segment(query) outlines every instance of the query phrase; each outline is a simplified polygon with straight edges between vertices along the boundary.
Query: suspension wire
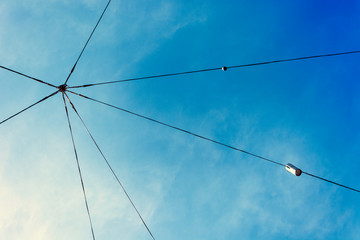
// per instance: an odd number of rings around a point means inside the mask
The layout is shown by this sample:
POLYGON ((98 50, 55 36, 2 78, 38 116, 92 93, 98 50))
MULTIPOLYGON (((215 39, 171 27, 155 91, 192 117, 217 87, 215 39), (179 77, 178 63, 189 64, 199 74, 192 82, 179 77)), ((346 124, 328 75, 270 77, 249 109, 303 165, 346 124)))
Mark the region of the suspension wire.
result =
POLYGON ((261 62, 246 64, 232 66, 226 67, 220 67, 212 68, 197 70, 189 71, 174 73, 165 74, 149 76, 145 77, 133 78, 121 80, 112 81, 96 83, 69 87, 70 88, 78 88, 89 87, 93 86, 109 84, 125 82, 141 80, 148 79, 166 77, 180 75, 190 74, 204 72, 214 71, 218 70, 222 70, 226 71, 226 69, 236 68, 240 68, 256 66, 263 65, 278 63, 296 61, 316 58, 320 58, 336 56, 343 55, 351 54, 360 53, 360 50, 356 51, 353 51, 327 54, 308 56, 295 58, 285 59, 276 60, 261 62))
MULTIPOLYGON (((160 124, 174 129, 194 136, 223 146, 252 156, 271 163, 285 167, 287 165, 272 160, 246 151, 215 140, 205 137, 177 127, 165 123, 136 113, 130 111, 98 100, 92 98, 69 90, 67 91, 71 93, 92 101, 117 109, 122 111, 151 121, 160 124)), ((312 177, 317 178, 324 181, 346 188, 353 191, 360 192, 360 190, 355 189, 326 179, 309 173, 303 171, 303 173, 312 177)))
POLYGON ((0 125, 4 123, 9 120, 25 111, 38 104, 53 96, 60 91, 57 91, 53 93, 34 103, 20 111, 15 114, 14 114, 11 116, 0 122, 0 125))
POLYGON ((66 115, 67 117, 69 128, 71 136, 73 147, 76 159, 78 170, 81 182, 83 194, 85 202, 87 212, 90 224, 92 235, 93 240, 95 240, 94 229, 93 231, 93 226, 89 209, 87 200, 86 193, 83 180, 80 166, 76 148, 73 135, 72 129, 68 112, 65 99, 64 96, 64 92, 62 95, 64 103, 66 115))
POLYGON ((72 93, 79 96, 108 106, 122 111, 142 118, 171 128, 185 133, 214 143, 231 149, 234 150, 244 153, 263 160, 285 167, 285 165, 281 163, 272 160, 255 154, 249 152, 229 145, 209 138, 200 135, 172 125, 159 121, 149 117, 147 117, 125 109, 100 101, 72 91, 68 90, 68 92, 72 93))
POLYGON ((155 240, 155 239, 152 233, 148 227, 140 213, 129 195, 121 182, 113 169, 105 156, 97 143, 94 138, 90 131, 78 112, 75 107, 66 93, 65 94, 65 95, 68 101, 75 112, 81 121, 92 140, 105 161, 107 165, 116 179, 118 183, 122 189, 126 196, 144 225, 151 237, 155 240))
POLYGON ((12 72, 25 77, 41 83, 44 84, 45 84, 52 87, 57 88, 55 85, 49 83, 36 78, 30 76, 25 74, 12 69, 8 68, 4 66, 0 66, 0 68, 1 68, 8 71, 12 72))
POLYGON ((360 190, 355 189, 341 184, 335 182, 321 177, 308 173, 303 171, 302 173, 315 178, 331 183, 339 186, 353 191, 358 192, 360 193, 360 190))
POLYGON ((95 31, 101 20, 107 9, 109 5, 112 0, 109 0, 99 19, 96 24, 92 31, 83 48, 72 69, 71 70, 64 84, 68 84, 67 83, 75 68, 82 55, 90 40, 95 31))

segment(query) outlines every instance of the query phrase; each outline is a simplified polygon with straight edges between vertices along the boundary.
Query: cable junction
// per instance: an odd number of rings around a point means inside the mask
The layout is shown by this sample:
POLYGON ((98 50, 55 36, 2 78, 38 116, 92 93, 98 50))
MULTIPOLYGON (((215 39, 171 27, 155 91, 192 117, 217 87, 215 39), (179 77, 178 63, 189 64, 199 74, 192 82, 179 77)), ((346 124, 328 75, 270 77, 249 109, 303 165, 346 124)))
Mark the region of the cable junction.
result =
POLYGON ((253 63, 239 65, 229 66, 225 66, 213 68, 204 69, 189 71, 175 73, 171 73, 158 75, 149 76, 136 78, 132 78, 120 80, 104 82, 89 84, 82 85, 69 87, 70 88, 82 88, 94 86, 111 84, 125 82, 135 81, 149 79, 166 77, 173 76, 181 75, 185 75, 204 72, 223 70, 221 71, 227 71, 228 69, 241 68, 257 66, 264 65, 279 63, 287 62, 304 60, 318 58, 322 58, 336 56, 360 53, 360 50, 356 50, 358 51, 353 51, 337 53, 324 54, 320 55, 307 56, 303 57, 293 58, 277 60, 273 60, 269 61, 253 63))
POLYGON ((273 60, 269 61, 230 66, 226 66, 196 70, 182 72, 157 75, 119 80, 88 84, 70 87, 67 84, 86 48, 109 6, 112 0, 109 0, 80 53, 65 81, 63 85, 57 86, 17 71, 0 65, 0 68, 52 87, 57 88, 57 91, 47 96, 0 122, 0 125, 38 104, 53 96, 61 91, 63 100, 70 133, 82 188, 84 199, 92 233, 92 239, 95 240, 95 236, 90 212, 87 199, 85 188, 78 156, 67 106, 65 96, 73 109, 79 118, 114 176, 147 230, 151 237, 156 240, 130 197, 114 171, 106 158, 83 120, 68 96, 66 91, 81 97, 127 113, 156 123, 193 136, 242 153, 252 156, 261 160, 266 161, 279 166, 289 167, 288 171, 293 171, 298 177, 302 173, 315 178, 356 192, 360 192, 360 190, 343 185, 335 182, 301 170, 290 164, 286 165, 276 161, 249 152, 215 140, 163 122, 113 105, 68 90, 70 88, 84 88, 94 86, 150 79, 174 76, 183 75, 222 70, 222 71, 226 71, 230 69, 250 67, 264 65, 287 62, 344 55, 360 53, 360 51, 354 51, 317 55, 294 58, 273 60))
MULTIPOLYGON (((291 164, 286 165, 268 158, 263 157, 259 155, 255 154, 249 152, 218 141, 211 139, 195 133, 189 131, 163 122, 131 111, 110 104, 78 93, 68 90, 68 92, 81 97, 101 104, 130 114, 139 117, 156 123, 182 132, 196 137, 225 147, 233 150, 241 152, 259 159, 265 161, 269 162, 276 165, 286 167, 291 164)), ((305 174, 312 177, 328 182, 347 189, 357 192, 360 192, 360 190, 343 185, 327 179, 302 171, 305 174)), ((297 175, 298 176, 301 174, 297 175)))
POLYGON ((156 240, 155 239, 152 233, 147 225, 144 220, 134 203, 116 174, 105 156, 97 143, 94 138, 90 131, 78 112, 75 107, 66 93, 64 93, 69 103, 77 115, 88 133, 90 137, 94 143, 96 147, 102 156, 104 160, 114 176, 116 180, 122 189, 140 219, 145 227, 152 238, 154 240, 156 240))

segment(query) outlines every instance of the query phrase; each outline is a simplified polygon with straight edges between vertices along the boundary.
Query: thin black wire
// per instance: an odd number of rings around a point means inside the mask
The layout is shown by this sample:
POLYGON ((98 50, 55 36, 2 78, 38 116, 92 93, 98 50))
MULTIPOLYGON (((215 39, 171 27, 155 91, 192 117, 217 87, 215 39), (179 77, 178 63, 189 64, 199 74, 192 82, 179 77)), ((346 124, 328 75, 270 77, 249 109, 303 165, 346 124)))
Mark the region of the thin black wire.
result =
POLYGON ((75 68, 82 55, 90 40, 97 27, 106 11, 111 1, 112 0, 109 0, 99 19, 96 24, 91 33, 89 37, 80 54, 76 61, 67 78, 64 84, 68 84, 67 83, 75 68))
POLYGON ((303 173, 312 177, 317 178, 324 181, 340 186, 344 188, 346 188, 353 191, 358 192, 360 193, 360 190, 355 189, 341 184, 335 182, 321 177, 308 173, 303 171, 303 173))
POLYGON ((3 66, 0 66, 0 68, 1 68, 8 71, 12 72, 25 77, 30 79, 34 80, 43 84, 45 84, 49 86, 57 88, 55 85, 49 83, 36 78, 30 76, 14 70, 3 66))
MULTIPOLYGON (((252 156, 278 165, 286 167, 285 166, 287 165, 272 160, 252 153, 246 151, 217 141, 197 134, 191 132, 171 125, 162 122, 142 115, 138 114, 122 108, 103 102, 83 95, 78 93, 72 92, 74 91, 67 91, 71 93, 79 96, 108 106, 122 111, 151 121, 171 128, 175 129, 194 136, 223 146, 252 156)), ((359 190, 340 184, 326 179, 309 173, 303 171, 304 174, 314 177, 319 179, 348 189, 353 191, 360 192, 359 190)))
POLYGON ((241 152, 252 156, 272 163, 285 167, 285 165, 281 163, 272 160, 255 154, 249 152, 229 145, 197 134, 191 132, 178 127, 173 126, 146 116, 138 114, 133 112, 113 105, 94 99, 72 91, 67 90, 69 92, 79 96, 108 106, 122 111, 151 121, 160 124, 174 129, 194 136, 214 143, 241 152))
MULTIPOLYGON (((218 67, 216 68, 212 68, 190 71, 158 75, 143 77, 126 79, 122 80, 104 82, 98 83, 88 84, 76 86, 68 87, 71 88, 78 88, 89 87, 93 86, 109 84, 125 82, 141 80, 148 79, 172 76, 190 74, 204 72, 219 70, 222 70, 222 67, 218 67)), ((303 60, 307 59, 320 58, 335 56, 350 54, 360 53, 360 50, 356 51, 351 51, 347 52, 335 53, 319 55, 310 56, 294 58, 278 60, 274 60, 270 61, 254 63, 246 64, 231 66, 227 67, 227 69, 236 68, 240 68, 256 66, 263 65, 278 63, 286 62, 303 60)))
POLYGON ((101 150, 99 146, 92 135, 87 126, 81 117, 73 104, 66 93, 64 93, 73 109, 81 121, 98 150, 102 156, 106 163, 109 168, 116 179, 118 183, 127 197, 137 214, 141 220, 143 224, 152 238, 152 239, 156 240, 155 239, 152 233, 145 222, 143 218, 136 207, 134 203, 127 192, 123 185, 119 179, 111 166, 105 156, 101 150))
POLYGON ((79 162, 76 148, 74 140, 73 135, 72 129, 68 112, 65 99, 64 96, 64 92, 62 95, 64 103, 66 115, 67 117, 69 128, 71 135, 73 147, 76 159, 78 170, 81 182, 84 198, 87 211, 90 223, 92 235, 93 240, 95 240, 95 238, 92 221, 91 218, 87 200, 84 184, 82 176, 79 162))
POLYGON ((53 93, 34 103, 20 111, 15 114, 14 114, 11 116, 0 122, 0 125, 4 123, 14 117, 29 109, 34 106, 42 102, 51 97, 60 91, 57 91, 53 93))

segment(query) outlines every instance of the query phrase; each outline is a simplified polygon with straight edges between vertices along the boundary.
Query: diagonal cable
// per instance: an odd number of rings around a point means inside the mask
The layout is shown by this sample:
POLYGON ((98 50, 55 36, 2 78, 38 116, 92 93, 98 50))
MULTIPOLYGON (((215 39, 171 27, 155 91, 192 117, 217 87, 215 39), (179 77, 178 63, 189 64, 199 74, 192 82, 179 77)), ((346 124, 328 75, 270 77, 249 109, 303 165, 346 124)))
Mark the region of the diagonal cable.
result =
POLYGON ((75 68, 82 55, 90 40, 96 29, 100 22, 108 7, 111 1, 112 0, 109 0, 99 19, 96 24, 92 31, 83 48, 72 69, 71 70, 64 84, 68 84, 67 83, 75 68))
POLYGON ((48 85, 49 86, 57 88, 55 85, 49 83, 36 78, 30 76, 17 71, 3 66, 0 66, 0 68, 1 68, 8 71, 12 72, 25 77, 41 83, 44 84, 48 85))
POLYGON ((329 183, 334 184, 339 186, 353 191, 358 192, 360 193, 360 190, 355 189, 341 184, 335 182, 321 177, 314 175, 310 173, 304 172, 303 170, 303 173, 309 176, 322 180, 329 183))
POLYGON ((25 111, 38 104, 53 96, 57 93, 59 92, 57 91, 45 97, 31 105, 16 113, 11 116, 0 122, 0 125, 4 123, 9 120, 25 111))
POLYGON ((68 122, 70 132, 73 146, 74 151, 76 159, 78 170, 81 182, 83 194, 85 202, 87 212, 91 228, 92 236, 93 240, 95 240, 94 229, 93 231, 93 226, 89 209, 87 200, 86 193, 83 180, 80 166, 79 162, 76 148, 74 140, 73 135, 72 129, 68 112, 65 99, 64 96, 64 92, 62 96, 64 102, 65 110, 68 122))
POLYGON ((255 154, 249 152, 229 145, 209 138, 200 135, 172 125, 168 124, 140 114, 112 105, 86 96, 78 93, 73 92, 68 90, 68 92, 72 93, 79 96, 99 103, 122 111, 136 116, 145 119, 171 128, 185 133, 194 136, 214 143, 231 149, 234 150, 244 153, 263 160, 285 167, 285 165, 281 163, 272 160, 255 154))
POLYGON ((220 67, 212 68, 197 70, 166 74, 156 75, 144 77, 125 79, 121 80, 104 82, 89 84, 82 85, 69 87, 70 88, 79 88, 95 86, 101 85, 118 83, 125 82, 141 80, 157 78, 173 76, 190 74, 204 72, 223 70, 234 68, 240 68, 257 66, 262 65, 272 64, 286 62, 305 60, 307 59, 322 58, 335 56, 351 54, 360 53, 360 49, 359 51, 353 51, 337 53, 326 54, 309 56, 295 58, 275 60, 262 62, 253 63, 247 64, 237 65, 225 67, 220 67))
POLYGON ((66 93, 65 94, 71 106, 81 121, 98 150, 102 156, 106 163, 109 168, 116 179, 118 183, 127 197, 129 201, 133 207, 137 214, 141 220, 143 224, 152 238, 152 239, 156 240, 155 239, 152 233, 145 222, 143 218, 136 207, 134 203, 127 192, 123 185, 116 174, 111 166, 105 156, 101 150, 99 146, 92 135, 87 126, 81 117, 73 104, 66 93))
MULTIPOLYGON (((79 96, 99 103, 108 106, 122 111, 148 120, 157 123, 174 129, 188 134, 197 137, 214 143, 231 149, 234 150, 241 152, 271 163, 282 166, 286 166, 287 165, 272 160, 246 151, 217 141, 197 134, 191 132, 165 123, 145 116, 135 113, 130 111, 98 100, 85 96, 81 94, 70 91, 67 92, 69 92, 79 96)), ((305 172, 303 172, 303 173, 315 178, 331 183, 336 185, 356 192, 360 192, 360 190, 346 186, 324 178, 305 172)))

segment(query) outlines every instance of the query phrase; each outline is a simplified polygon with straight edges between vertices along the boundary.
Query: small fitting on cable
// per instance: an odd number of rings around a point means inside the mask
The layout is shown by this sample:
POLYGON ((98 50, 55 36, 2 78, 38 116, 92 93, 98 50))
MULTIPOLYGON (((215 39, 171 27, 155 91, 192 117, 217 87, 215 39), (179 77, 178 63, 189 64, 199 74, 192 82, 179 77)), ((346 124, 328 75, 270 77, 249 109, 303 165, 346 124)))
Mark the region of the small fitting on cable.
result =
POLYGON ((293 174, 297 176, 300 176, 302 174, 302 170, 293 165, 289 163, 285 166, 285 167, 287 171, 288 171, 293 174))

